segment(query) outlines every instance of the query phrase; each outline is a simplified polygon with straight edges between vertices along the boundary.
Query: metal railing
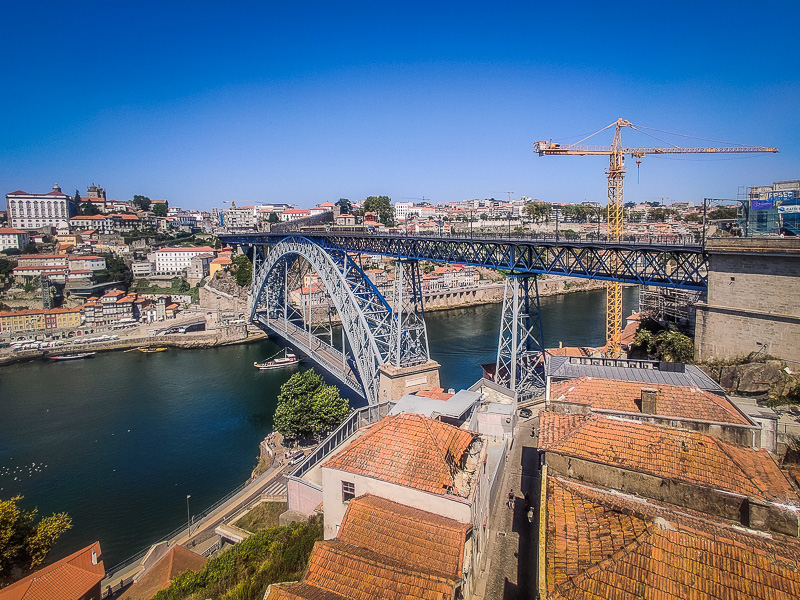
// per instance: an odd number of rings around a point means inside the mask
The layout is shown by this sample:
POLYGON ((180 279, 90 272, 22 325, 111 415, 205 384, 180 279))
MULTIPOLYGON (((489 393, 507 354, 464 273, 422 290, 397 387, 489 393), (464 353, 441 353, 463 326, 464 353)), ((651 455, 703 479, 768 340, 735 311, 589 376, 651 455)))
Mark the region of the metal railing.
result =
POLYGON ((291 471, 287 474, 287 478, 299 479, 348 439, 361 427, 377 422, 387 414, 395 404, 394 402, 386 402, 376 405, 372 405, 354 410, 348 418, 341 424, 311 453, 291 471))

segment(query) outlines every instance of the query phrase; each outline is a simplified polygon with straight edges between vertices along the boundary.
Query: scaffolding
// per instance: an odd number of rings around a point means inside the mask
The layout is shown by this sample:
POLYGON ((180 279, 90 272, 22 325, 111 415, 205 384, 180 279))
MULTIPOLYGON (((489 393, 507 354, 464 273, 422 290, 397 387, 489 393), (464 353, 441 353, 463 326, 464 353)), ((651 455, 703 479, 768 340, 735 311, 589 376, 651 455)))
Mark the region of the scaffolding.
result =
POLYGON ((651 319, 663 324, 674 324, 687 329, 693 334, 696 321, 696 305, 702 294, 698 291, 673 288, 653 287, 640 287, 639 301, 641 316, 646 319, 651 319))
POLYGON ((783 235, 795 236, 800 235, 800 180, 776 182, 770 186, 754 186, 748 189, 746 200, 741 201, 737 214, 737 224, 742 236, 749 237, 783 235))

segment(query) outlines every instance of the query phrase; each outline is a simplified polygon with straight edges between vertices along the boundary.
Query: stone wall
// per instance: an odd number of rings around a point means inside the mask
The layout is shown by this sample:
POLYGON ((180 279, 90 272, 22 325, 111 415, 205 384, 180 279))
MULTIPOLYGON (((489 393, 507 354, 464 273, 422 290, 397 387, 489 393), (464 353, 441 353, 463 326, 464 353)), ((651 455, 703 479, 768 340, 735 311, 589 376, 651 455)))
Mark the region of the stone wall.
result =
POLYGON ((695 360, 700 361, 733 358, 760 351, 785 360, 800 361, 800 300, 800 239, 736 239, 708 240, 709 265, 707 301, 698 303, 695 339, 695 360))

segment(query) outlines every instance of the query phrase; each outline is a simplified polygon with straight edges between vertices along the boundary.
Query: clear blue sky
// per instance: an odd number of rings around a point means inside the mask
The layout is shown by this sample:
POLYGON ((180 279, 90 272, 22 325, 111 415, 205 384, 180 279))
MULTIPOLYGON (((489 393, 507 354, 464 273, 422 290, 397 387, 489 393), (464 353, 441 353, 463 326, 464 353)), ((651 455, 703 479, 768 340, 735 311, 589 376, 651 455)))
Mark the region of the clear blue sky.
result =
MULTIPOLYGON (((117 200, 142 194, 188 208, 206 209, 232 199, 238 203, 285 202, 304 207, 346 196, 355 201, 374 194, 445 201, 487 197, 507 198, 506 191, 550 201, 605 200, 605 158, 534 156, 531 146, 537 138, 571 142, 622 117, 648 127, 729 142, 780 147, 781 154, 708 159, 700 156, 644 159, 637 184, 636 164, 629 160, 625 200, 701 201, 703 197, 736 197, 738 187, 800 177, 800 51, 793 28, 800 20, 800 1, 701 2, 503 2, 215 2, 171 0, 131 2, 97 2, 4 2, 0 11, 2 59, 1 63, 0 191, 47 192, 55 181, 70 195, 95 181, 117 200)), ((626 129, 625 145, 663 145, 626 129)), ((610 133, 596 143, 610 144, 610 133)))

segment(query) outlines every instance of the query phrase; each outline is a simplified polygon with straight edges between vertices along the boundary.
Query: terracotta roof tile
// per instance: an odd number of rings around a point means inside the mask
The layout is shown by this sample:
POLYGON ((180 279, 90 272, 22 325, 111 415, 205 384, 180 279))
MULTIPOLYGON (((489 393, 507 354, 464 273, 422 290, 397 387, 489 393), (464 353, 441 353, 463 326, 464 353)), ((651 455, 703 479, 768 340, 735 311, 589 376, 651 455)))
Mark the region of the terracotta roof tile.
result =
POLYGON ((576 379, 558 382, 551 385, 550 400, 591 406, 596 409, 641 413, 640 404, 642 388, 657 389, 657 414, 681 418, 750 425, 750 421, 724 396, 694 387, 612 380, 587 377, 581 377, 576 379))
POLYGON ((546 410, 540 414, 539 447, 546 451, 606 464, 621 468, 758 498, 800 505, 800 499, 774 461, 766 450, 741 447, 725 442, 713 436, 691 431, 678 430, 646 423, 637 423, 599 417, 595 415, 561 415, 546 410))
POLYGON ((373 495, 366 495, 350 501, 336 539, 369 549, 404 563, 418 571, 453 579, 460 579, 462 570, 463 552, 466 534, 471 526, 432 513, 409 507, 373 495))
POLYGON ((448 600, 452 597, 455 581, 434 575, 417 572, 400 563, 367 549, 337 540, 316 543, 303 581, 298 584, 273 585, 268 599, 285 598, 331 599, 338 597, 360 600, 371 600, 376 598, 440 600, 448 600))
POLYGON ((188 570, 196 572, 202 570, 206 562, 205 558, 181 546, 176 546, 164 556, 130 588, 119 598, 129 600, 148 600, 159 591, 167 587, 172 579, 188 570))
POLYGON ((665 600, 742 598, 789 600, 800 596, 800 544, 783 537, 771 538, 733 529, 726 525, 671 512, 663 507, 636 504, 616 496, 560 479, 548 478, 547 495, 546 581, 550 598, 582 599, 607 598, 617 600, 656 598, 665 600))
POLYGON ((96 564, 92 564, 92 551, 101 556, 99 541, 33 573, 27 577, 7 587, 0 590, 0 600, 78 600, 82 598, 104 578, 105 572, 102 560, 98 560, 96 564))
POLYGON ((455 476, 464 464, 465 454, 477 434, 417 414, 401 413, 383 419, 369 428, 367 432, 324 464, 322 468, 330 468, 380 479, 384 481, 433 493, 444 495, 454 486, 455 476))

